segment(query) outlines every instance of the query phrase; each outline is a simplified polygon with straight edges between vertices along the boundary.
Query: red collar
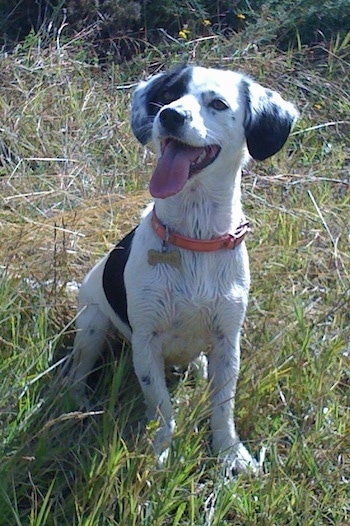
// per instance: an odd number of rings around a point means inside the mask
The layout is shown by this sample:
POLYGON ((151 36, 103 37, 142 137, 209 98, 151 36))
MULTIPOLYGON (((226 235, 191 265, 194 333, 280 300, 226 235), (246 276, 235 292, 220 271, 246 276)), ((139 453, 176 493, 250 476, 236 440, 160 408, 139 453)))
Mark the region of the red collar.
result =
POLYGON ((225 249, 235 249, 242 241, 249 230, 249 223, 248 221, 241 223, 233 234, 227 233, 214 239, 207 240, 195 239, 180 235, 170 230, 160 222, 156 214, 154 206, 152 213, 151 224, 156 234, 162 239, 164 243, 173 245, 181 248, 198 252, 210 252, 225 249))

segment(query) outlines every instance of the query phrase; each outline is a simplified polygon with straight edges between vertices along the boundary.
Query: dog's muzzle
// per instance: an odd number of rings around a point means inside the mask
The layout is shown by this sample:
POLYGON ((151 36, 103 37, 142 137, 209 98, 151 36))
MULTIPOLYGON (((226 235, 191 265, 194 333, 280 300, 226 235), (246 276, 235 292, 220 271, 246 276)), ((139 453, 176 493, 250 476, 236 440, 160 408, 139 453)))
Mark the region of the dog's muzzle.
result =
POLYGON ((171 108, 164 108, 160 113, 159 118, 160 122, 165 130, 170 133, 174 133, 178 132, 181 127, 182 127, 186 120, 188 121, 192 120, 191 114, 188 111, 171 108))
POLYGON ((220 146, 215 144, 197 145, 187 143, 182 140, 184 125, 192 120, 191 112, 183 109, 178 109, 167 107, 161 110, 159 114, 159 122, 163 138, 161 141, 161 154, 150 182, 150 192, 153 197, 160 198, 167 198, 180 192, 185 185, 189 178, 203 170, 215 161, 221 150, 220 146))

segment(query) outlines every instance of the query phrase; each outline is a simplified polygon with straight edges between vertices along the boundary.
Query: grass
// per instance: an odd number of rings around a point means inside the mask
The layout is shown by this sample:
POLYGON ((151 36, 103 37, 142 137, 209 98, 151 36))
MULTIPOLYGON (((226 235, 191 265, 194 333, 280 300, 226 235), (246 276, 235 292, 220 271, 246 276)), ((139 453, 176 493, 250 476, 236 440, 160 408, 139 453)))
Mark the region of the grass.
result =
POLYGON ((172 62, 188 59, 206 65, 218 65, 246 71, 263 83, 270 85, 297 103, 302 116, 285 150, 264 163, 251 163, 243 179, 244 206, 254 228, 247 241, 251 260, 252 278, 251 300, 242 340, 242 364, 236 411, 240 435, 254 453, 267 447, 266 473, 256 480, 242 475, 227 483, 210 450, 208 422, 208 391, 204 385, 195 385, 186 375, 171 382, 177 413, 178 429, 167 466, 157 470, 150 445, 152 425, 144 433, 138 425, 143 413, 142 396, 131 367, 129 348, 123 343, 116 354, 110 349, 93 377, 96 386, 94 410, 89 413, 73 412, 57 380, 58 362, 66 356, 72 344, 76 300, 75 287, 95 261, 138 221, 139 214, 149 199, 147 184, 154 160, 153 153, 140 147, 132 136, 128 121, 129 87, 149 69, 155 71, 162 66, 161 52, 150 49, 146 60, 139 57, 123 68, 113 67, 104 72, 85 62, 73 43, 52 43, 43 50, 34 39, 1 61, 0 212, 1 238, 0 329, 0 525, 78 525, 85 526, 140 525, 329 525, 344 526, 350 522, 349 355, 349 95, 349 45, 338 42, 329 48, 299 49, 282 54, 270 47, 260 50, 233 39, 197 40, 173 49, 172 62))

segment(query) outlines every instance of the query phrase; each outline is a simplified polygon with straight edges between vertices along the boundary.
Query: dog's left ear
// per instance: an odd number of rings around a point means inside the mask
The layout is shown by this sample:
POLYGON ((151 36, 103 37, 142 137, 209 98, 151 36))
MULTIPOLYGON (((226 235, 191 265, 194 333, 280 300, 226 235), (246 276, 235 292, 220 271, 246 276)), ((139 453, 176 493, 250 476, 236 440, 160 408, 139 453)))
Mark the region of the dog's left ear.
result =
POLYGON ((248 81, 245 86, 247 105, 245 122, 244 124, 247 144, 250 155, 257 160, 263 160, 273 155, 279 151, 285 143, 293 125, 297 119, 298 113, 293 104, 284 100, 277 92, 265 88, 257 83, 248 81))

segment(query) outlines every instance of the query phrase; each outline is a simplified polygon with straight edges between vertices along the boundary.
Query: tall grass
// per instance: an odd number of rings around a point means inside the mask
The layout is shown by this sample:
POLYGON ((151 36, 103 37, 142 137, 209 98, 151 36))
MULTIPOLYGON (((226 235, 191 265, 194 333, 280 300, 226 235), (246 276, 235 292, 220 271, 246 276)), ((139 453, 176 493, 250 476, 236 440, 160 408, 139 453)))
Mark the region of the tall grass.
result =
POLYGON ((144 410, 141 393, 132 370, 128 345, 116 343, 117 351, 110 349, 93 376, 92 411, 85 413, 73 411, 57 379, 59 366, 69 351, 74 333, 76 285, 96 260, 138 221, 139 213, 148 200, 147 183, 154 159, 153 153, 138 146, 129 128, 130 86, 148 70, 163 67, 159 50, 148 51, 148 61, 136 60, 126 71, 115 68, 104 72, 84 62, 73 43, 53 43, 43 50, 35 39, 0 62, 1 146, 0 184, 1 188, 0 381, 0 525, 226 525, 345 525, 350 522, 349 361, 349 55, 349 45, 277 53, 272 47, 261 50, 237 40, 200 40, 174 50, 173 62, 187 59, 206 65, 217 65, 242 70, 278 90, 297 103, 302 116, 286 148, 270 161, 251 164, 243 179, 244 206, 253 227, 248 242, 252 272, 251 299, 242 342, 242 368, 237 397, 237 421, 243 439, 254 453, 263 445, 267 448, 266 473, 257 479, 240 476, 228 483, 211 453, 208 423, 208 389, 185 375, 171 380, 178 427, 167 466, 157 470, 150 443, 154 429, 139 426, 144 410))

